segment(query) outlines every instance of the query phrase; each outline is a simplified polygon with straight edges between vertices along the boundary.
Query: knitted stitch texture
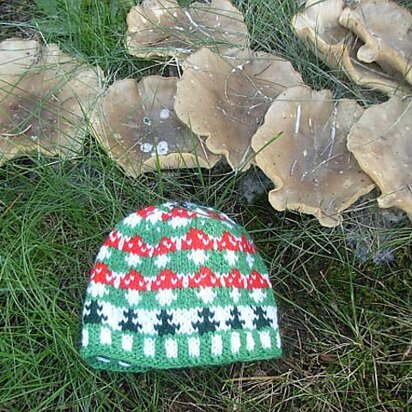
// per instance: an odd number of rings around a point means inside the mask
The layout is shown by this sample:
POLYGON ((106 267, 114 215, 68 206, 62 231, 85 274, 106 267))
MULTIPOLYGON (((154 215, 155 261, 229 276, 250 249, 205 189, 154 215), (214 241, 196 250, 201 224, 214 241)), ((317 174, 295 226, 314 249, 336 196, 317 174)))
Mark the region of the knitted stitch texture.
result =
POLYGON ((159 206, 149 206, 128 216, 115 227, 100 250, 91 274, 84 305, 81 356, 92 367, 109 370, 139 372, 148 370, 225 364, 237 361, 247 361, 273 358, 281 355, 280 339, 277 321, 277 311, 267 269, 245 229, 223 214, 213 209, 189 203, 166 203, 159 206))

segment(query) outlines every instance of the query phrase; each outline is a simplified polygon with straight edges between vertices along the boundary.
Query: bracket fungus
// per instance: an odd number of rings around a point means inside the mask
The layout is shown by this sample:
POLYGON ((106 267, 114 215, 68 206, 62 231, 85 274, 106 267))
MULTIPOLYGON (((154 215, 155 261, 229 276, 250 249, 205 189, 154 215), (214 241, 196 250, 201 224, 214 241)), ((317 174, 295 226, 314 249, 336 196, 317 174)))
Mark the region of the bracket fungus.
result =
POLYGON ((180 119, 199 135, 207 136, 206 145, 211 152, 224 155, 232 168, 246 170, 251 164, 254 154, 250 147, 251 139, 263 120, 267 110, 275 97, 288 88, 303 83, 300 74, 294 70, 290 62, 271 54, 246 50, 239 51, 231 57, 224 57, 216 54, 206 48, 202 48, 183 62, 184 75, 178 83, 175 107, 176 112, 180 119), (196 95, 196 101, 192 100, 196 95))
POLYGON ((0 163, 20 155, 36 152, 51 155, 64 155, 69 157, 77 154, 82 144, 82 140, 86 133, 88 122, 86 116, 98 95, 99 87, 99 70, 80 63, 60 51, 56 45, 40 45, 37 41, 9 39, 0 43, 0 59, 2 63, 0 70, 0 163))
POLYGON ((332 227, 337 225, 342 221, 341 213, 360 197, 373 189, 374 185, 370 179, 359 167, 355 159, 346 148, 346 138, 351 126, 361 116, 363 109, 353 100, 343 99, 335 103, 331 92, 327 90, 316 92, 305 86, 297 86, 287 90, 276 99, 268 110, 264 123, 253 137, 252 146, 256 153, 256 163, 275 184, 276 188, 269 192, 269 201, 276 210, 282 211, 286 209, 295 210, 315 216, 323 226, 332 227))
POLYGON ((164 169, 169 168, 212 167, 221 158, 211 153, 205 148, 202 138, 193 134, 190 129, 177 118, 174 111, 174 102, 176 91, 176 78, 163 78, 159 76, 149 76, 138 82, 132 79, 128 79, 117 81, 110 86, 92 117, 93 133, 112 158, 131 176, 136 176, 146 171, 154 170, 158 167, 164 169))
POLYGON ((382 0, 364 0, 356 2, 350 7, 345 7, 339 18, 339 23, 356 34, 365 43, 357 50, 357 56, 358 60, 366 63, 371 63, 375 62, 388 73, 397 73, 412 84, 412 14, 392 1, 382 0))
POLYGON ((15 38, 11 38, 0 42, 0 54, 1 58, 0 71, 0 76, 9 76, 11 79, 16 78, 22 75, 34 64, 35 64, 38 58, 40 50, 40 44, 35 40, 24 40, 15 38))
POLYGON ((205 45, 220 50, 231 48, 242 48, 248 46, 248 31, 242 13, 228 0, 213 0, 209 3, 194 2, 187 8, 181 8, 177 0, 143 0, 142 4, 132 8, 127 17, 126 45, 130 54, 140 58, 163 57, 176 57, 182 60, 197 49, 205 45))
POLYGON ((402 94, 411 92, 410 88, 402 83, 403 77, 392 72, 387 72, 375 62, 367 62, 358 60, 358 51, 362 49, 363 43, 355 34, 340 24, 340 18, 348 0, 307 0, 304 10, 293 17, 292 22, 292 27, 299 38, 300 38, 317 51, 321 59, 333 68, 341 68, 356 84, 390 94, 402 94))
POLYGON ((351 129, 348 138, 348 148, 353 154, 361 167, 375 182, 381 191, 381 195, 378 199, 379 206, 383 208, 397 207, 407 212, 412 221, 412 100, 393 97, 387 102, 368 108, 356 124, 351 129))
POLYGON ((292 27, 299 38, 316 47, 322 59, 332 66, 338 66, 341 58, 347 51, 347 44, 353 42, 353 35, 346 29, 339 25, 338 20, 344 4, 344 0, 308 0, 305 5, 305 9, 301 12, 292 17, 292 27))

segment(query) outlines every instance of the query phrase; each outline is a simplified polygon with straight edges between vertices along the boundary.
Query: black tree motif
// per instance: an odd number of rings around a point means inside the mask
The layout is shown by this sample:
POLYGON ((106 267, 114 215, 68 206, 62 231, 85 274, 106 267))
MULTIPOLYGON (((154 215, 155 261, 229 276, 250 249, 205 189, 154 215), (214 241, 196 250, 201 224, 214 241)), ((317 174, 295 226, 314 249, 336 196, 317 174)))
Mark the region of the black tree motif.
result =
POLYGON ((154 325, 154 329, 158 332, 159 336, 170 334, 174 335, 179 328, 180 328, 180 324, 175 324, 172 322, 173 318, 172 314, 168 314, 166 310, 161 310, 159 315, 157 315, 157 319, 161 321, 161 323, 156 325, 154 325))
POLYGON ((125 317, 126 317, 126 321, 122 320, 119 324, 119 325, 122 329, 123 330, 134 331, 138 331, 143 326, 138 322, 137 321, 137 316, 134 310, 129 308, 128 310, 123 312, 125 317))
POLYGON ((253 309, 254 313, 257 317, 253 320, 253 324, 255 325, 258 330, 263 328, 267 326, 271 326, 271 321, 268 317, 267 319, 267 314, 265 310, 261 309, 263 308, 259 306, 253 309))
POLYGON ((84 314, 83 318, 83 322, 87 324, 95 324, 102 323, 103 320, 107 322, 107 316, 102 315, 102 305, 99 305, 98 301, 91 301, 90 304, 86 304, 84 309, 90 311, 89 314, 84 314))
POLYGON ((235 306, 231 311, 230 309, 230 313, 232 317, 230 320, 226 321, 226 324, 232 328, 233 329, 242 329, 245 323, 245 321, 240 319, 239 315, 240 315, 238 308, 235 306))
POLYGON ((210 309, 205 307, 200 311, 198 311, 198 316, 203 320, 196 322, 192 322, 192 325, 199 333, 201 335, 208 332, 212 332, 216 330, 216 329, 220 324, 221 323, 210 319, 214 317, 214 312, 210 311, 210 309))

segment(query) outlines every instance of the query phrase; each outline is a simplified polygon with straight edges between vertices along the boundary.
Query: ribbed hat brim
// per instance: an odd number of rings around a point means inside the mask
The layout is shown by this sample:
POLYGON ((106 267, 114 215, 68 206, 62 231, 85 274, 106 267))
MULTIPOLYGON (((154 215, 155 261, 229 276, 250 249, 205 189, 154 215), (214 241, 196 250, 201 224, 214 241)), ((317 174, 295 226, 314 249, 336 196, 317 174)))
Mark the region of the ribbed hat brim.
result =
POLYGON ((209 333, 199 336, 174 335, 160 338, 145 337, 141 334, 113 331, 106 327, 99 325, 87 325, 83 329, 81 356, 88 364, 95 368, 116 371, 142 372, 153 369, 163 369, 220 365, 237 362, 264 360, 280 357, 281 353, 279 331, 269 327, 264 329, 247 331, 242 329, 238 331, 233 330, 209 333))

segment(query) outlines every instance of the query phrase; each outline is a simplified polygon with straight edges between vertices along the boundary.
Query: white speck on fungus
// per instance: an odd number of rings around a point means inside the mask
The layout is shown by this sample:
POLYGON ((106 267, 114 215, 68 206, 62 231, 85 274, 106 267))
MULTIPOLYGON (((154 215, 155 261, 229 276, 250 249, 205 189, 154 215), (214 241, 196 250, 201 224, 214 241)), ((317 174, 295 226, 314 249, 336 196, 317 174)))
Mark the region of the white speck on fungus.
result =
POLYGON ((143 143, 140 148, 141 148, 141 151, 145 152, 143 153, 148 153, 152 151, 153 147, 154 146, 149 143, 143 143))
POLYGON ((166 108, 161 110, 159 115, 162 120, 168 119, 170 115, 170 111, 166 108))
POLYGON ((158 155, 166 155, 168 152, 168 143, 165 141, 160 141, 157 145, 156 147, 158 155))

